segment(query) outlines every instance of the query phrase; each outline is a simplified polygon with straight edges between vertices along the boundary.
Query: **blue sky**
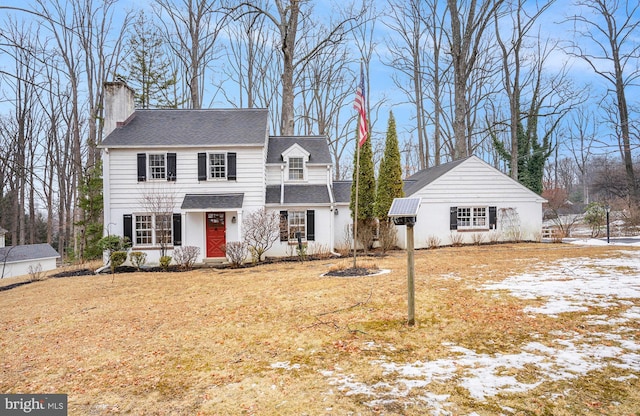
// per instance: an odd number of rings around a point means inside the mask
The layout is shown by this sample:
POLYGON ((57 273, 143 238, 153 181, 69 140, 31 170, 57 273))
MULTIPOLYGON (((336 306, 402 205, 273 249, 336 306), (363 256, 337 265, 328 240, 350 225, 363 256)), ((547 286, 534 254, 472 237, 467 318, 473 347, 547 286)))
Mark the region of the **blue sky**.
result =
MULTIPOLYGON (((378 133, 376 136, 377 140, 383 140, 389 111, 393 110, 397 120, 400 141, 407 140, 413 135, 409 132, 414 123, 410 121, 412 106, 403 103, 407 100, 403 94, 394 86, 391 79, 392 69, 382 64, 380 56, 384 59, 385 49, 384 39, 396 35, 381 22, 377 22, 376 27, 376 41, 378 45, 378 55, 374 56, 369 81, 371 94, 367 98, 372 106, 384 98, 388 101, 380 107, 374 131, 378 133)), ((570 75, 581 88, 590 91, 593 96, 591 103, 593 109, 597 112, 601 111, 599 104, 601 96, 608 86, 601 77, 595 76, 591 68, 584 62, 568 56, 561 51, 556 51, 548 62, 547 69, 551 72, 559 70, 563 65, 568 64, 570 69, 570 75)), ((551 9, 540 18, 539 30, 543 38, 547 36, 568 39, 572 38, 570 24, 561 24, 565 17, 572 14, 575 10, 570 1, 560 0, 555 3, 551 9)), ((132 0, 121 0, 118 4, 119 10, 137 10, 142 7, 149 8, 150 0, 136 1, 132 0)), ((317 0, 315 10, 321 12, 322 10, 329 11, 334 3, 326 0, 317 0)), ((0 1, 0 5, 27 7, 24 1, 16 0, 0 1)), ((387 1, 376 1, 375 6, 381 16, 388 8, 387 1)), ((635 89, 634 94, 630 94, 629 104, 637 104, 635 89)), ((218 99, 214 101, 214 106, 224 106, 225 102, 218 99)), ((212 100, 207 96, 203 102, 207 103, 212 100)), ((609 149, 601 149, 616 151, 615 145, 609 149)), ((431 133, 431 128, 427 125, 427 131, 431 133)), ((607 129, 600 130, 606 135, 607 129)), ((1 18, 5 11, 0 11, 1 18)), ((0 58, 0 65, 4 66, 0 58)), ((356 67, 353 72, 358 72, 356 67)))

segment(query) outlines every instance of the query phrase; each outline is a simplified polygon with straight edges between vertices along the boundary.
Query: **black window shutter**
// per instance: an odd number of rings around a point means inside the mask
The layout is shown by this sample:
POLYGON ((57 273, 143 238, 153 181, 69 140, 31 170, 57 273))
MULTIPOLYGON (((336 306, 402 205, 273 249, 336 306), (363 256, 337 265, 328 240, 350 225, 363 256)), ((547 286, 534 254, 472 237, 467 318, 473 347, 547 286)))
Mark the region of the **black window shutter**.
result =
POLYGON ((497 229, 497 207, 493 206, 489 206, 489 228, 492 229, 497 229))
POLYGON ((451 207, 450 210, 450 230, 457 230, 457 223, 458 211, 457 207, 451 207))
POLYGON ((201 181, 205 181, 207 178, 207 158, 206 153, 198 153, 198 180, 201 181))
POLYGON ((313 210, 307 210, 306 217, 307 242, 308 241, 315 241, 315 211, 313 210))
POLYGON ((288 241, 288 212, 286 211, 280 211, 280 241, 288 241))
POLYGON ((176 246, 181 246, 181 214, 177 213, 173 213, 173 245, 176 246))
POLYGON ((137 156, 137 172, 138 182, 141 182, 146 181, 146 154, 144 153, 138 153, 137 156))
POLYGON ((130 214, 124 214, 123 217, 123 237, 129 239, 129 241, 133 243, 133 234, 132 215, 130 214))
POLYGON ((167 180, 170 181, 176 181, 177 173, 177 158, 176 153, 167 153, 167 180))
POLYGON ((235 180, 237 179, 236 170, 236 153, 227 153, 227 179, 230 180, 235 180))

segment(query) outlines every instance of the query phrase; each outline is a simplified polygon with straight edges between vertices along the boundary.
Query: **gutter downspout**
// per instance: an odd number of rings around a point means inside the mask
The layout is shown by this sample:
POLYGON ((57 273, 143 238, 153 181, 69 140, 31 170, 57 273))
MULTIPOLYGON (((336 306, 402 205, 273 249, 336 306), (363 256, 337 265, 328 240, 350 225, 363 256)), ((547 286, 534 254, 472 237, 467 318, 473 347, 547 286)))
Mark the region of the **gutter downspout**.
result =
POLYGON ((281 184, 280 195, 280 205, 283 205, 284 203, 284 173, 285 168, 284 164, 282 165, 281 166, 281 184))
POLYGON ((335 236, 335 201, 334 196, 332 190, 332 184, 331 165, 327 165, 327 189, 330 199, 330 215, 329 226, 330 238, 329 243, 330 245, 329 249, 332 254, 334 252, 335 236))

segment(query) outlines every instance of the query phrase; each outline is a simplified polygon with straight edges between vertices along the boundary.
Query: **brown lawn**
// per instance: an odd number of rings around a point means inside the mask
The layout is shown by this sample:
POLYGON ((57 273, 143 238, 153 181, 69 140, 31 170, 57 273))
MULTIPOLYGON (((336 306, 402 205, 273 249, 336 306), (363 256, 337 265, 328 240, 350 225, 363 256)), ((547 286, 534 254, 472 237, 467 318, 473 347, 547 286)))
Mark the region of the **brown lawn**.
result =
MULTIPOLYGON (((336 381, 335 374, 369 385, 385 386, 389 375, 371 363, 381 357, 400 363, 426 362, 452 356, 448 345, 460 346, 482 354, 514 354, 533 339, 544 343, 564 333, 585 334, 584 313, 564 314, 557 318, 524 313, 523 308, 540 304, 540 299, 523 300, 506 293, 475 290, 484 283, 499 281, 560 259, 614 257, 636 248, 533 244, 521 244, 439 249, 416 252, 416 327, 406 326, 406 253, 399 251, 370 261, 392 272, 378 276, 355 278, 320 277, 339 260, 271 264, 238 270, 202 269, 181 273, 141 273, 48 279, 0 292, 1 365, 0 386, 1 393, 68 393, 70 415, 132 414, 137 415, 322 415, 371 414, 532 415, 637 415, 640 408, 640 373, 615 381, 616 367, 594 370, 574 379, 549 381, 527 391, 475 400, 458 382, 434 382, 423 390, 448 397, 442 411, 417 397, 416 389, 397 400, 374 402, 365 394, 355 394, 336 381)), ((520 381, 535 376, 535 369, 518 369, 516 376, 520 381)), ((631 327, 638 343, 638 320, 631 327)), ((629 299, 638 307, 639 299, 629 299)))

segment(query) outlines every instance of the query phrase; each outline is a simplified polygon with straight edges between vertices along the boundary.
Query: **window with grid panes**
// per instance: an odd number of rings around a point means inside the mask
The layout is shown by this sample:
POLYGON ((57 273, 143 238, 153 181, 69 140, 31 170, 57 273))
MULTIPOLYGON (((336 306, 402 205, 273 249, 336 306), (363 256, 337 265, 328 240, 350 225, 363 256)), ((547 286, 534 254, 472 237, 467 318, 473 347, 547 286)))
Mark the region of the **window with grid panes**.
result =
POLYGON ((153 243, 152 215, 135 215, 135 245, 152 245, 153 243))
POLYGON ((172 215, 155 215, 155 244, 172 244, 172 215))
POLYGON ((209 164, 210 178, 215 179, 224 179, 226 176, 226 154, 222 153, 213 153, 209 155, 209 164))
POLYGON ((458 229, 488 229, 487 211, 487 207, 457 207, 457 221, 458 229))
POLYGON ((304 167, 303 158, 299 157, 289 157, 289 180, 304 180, 304 167))
POLYGON ((305 228, 306 220, 306 211, 288 211, 289 233, 289 241, 297 241, 297 233, 299 232, 303 242, 306 238, 306 226, 305 228))
POLYGON ((166 179, 166 161, 165 154, 149 154, 149 173, 151 179, 166 179))

